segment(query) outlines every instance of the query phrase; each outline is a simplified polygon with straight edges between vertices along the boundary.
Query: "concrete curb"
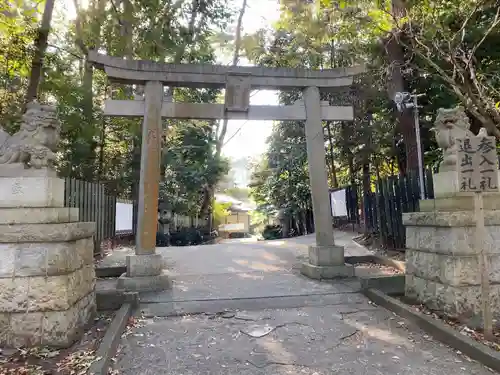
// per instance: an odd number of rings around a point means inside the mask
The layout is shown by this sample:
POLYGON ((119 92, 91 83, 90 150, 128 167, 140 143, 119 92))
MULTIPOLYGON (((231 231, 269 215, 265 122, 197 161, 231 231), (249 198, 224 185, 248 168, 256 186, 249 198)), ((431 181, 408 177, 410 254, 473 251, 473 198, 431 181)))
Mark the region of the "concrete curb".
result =
POLYGON ((98 359, 91 365, 87 373, 90 375, 107 375, 109 367, 110 367, 112 358, 116 352, 122 334, 127 324, 129 318, 132 314, 136 305, 131 302, 126 302, 120 307, 105 334, 97 350, 96 355, 98 359))
POLYGON ((362 291, 367 297, 375 303, 387 309, 412 322, 439 341, 452 347, 460 351, 471 358, 476 360, 496 371, 500 371, 500 353, 497 352, 456 331, 437 320, 416 311, 412 308, 378 290, 372 289, 367 289, 362 291))
POLYGON ((125 303, 130 303, 135 306, 137 306, 139 298, 138 293, 113 290, 98 290, 96 293, 96 303, 98 311, 110 311, 119 310, 121 306, 125 303))
POLYGON ((387 276, 380 276, 366 277, 358 276, 360 281, 362 290, 371 289, 375 289, 381 291, 386 294, 391 295, 400 295, 404 294, 405 288, 405 275, 393 275, 387 276))
MULTIPOLYGON (((405 275, 379 275, 367 276, 357 275, 355 270, 355 275, 360 281, 362 290, 369 289, 375 289, 380 290, 390 295, 404 294, 405 282, 405 275)), ((375 255, 365 255, 363 256, 349 256, 345 257, 345 262, 351 264, 365 263, 378 264, 392 267, 405 273, 405 262, 394 260, 385 256, 375 255)))

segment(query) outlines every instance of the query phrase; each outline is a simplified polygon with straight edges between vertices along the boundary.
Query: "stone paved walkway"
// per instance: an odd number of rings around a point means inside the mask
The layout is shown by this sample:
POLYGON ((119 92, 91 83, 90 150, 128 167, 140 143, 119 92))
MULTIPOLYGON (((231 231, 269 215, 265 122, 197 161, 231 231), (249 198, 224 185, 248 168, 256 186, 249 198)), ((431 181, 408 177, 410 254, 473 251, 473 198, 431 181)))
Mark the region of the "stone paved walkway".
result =
MULTIPOLYGON (((227 254, 231 255, 230 264, 236 256, 245 258, 251 255, 253 259, 255 254, 261 254, 265 255, 271 249, 273 259, 267 259, 266 263, 281 264, 272 260, 277 258, 288 263, 295 262, 297 257, 306 257, 308 246, 314 243, 315 239, 314 234, 282 240, 268 241, 256 241, 251 239, 239 240, 228 240, 223 244, 182 247, 169 247, 157 248, 157 252, 163 254, 169 265, 176 264, 175 271, 183 274, 190 273, 204 273, 208 270, 212 272, 228 272, 223 267, 227 266, 227 262, 223 259, 227 254), (252 250, 250 254, 248 250, 250 246, 252 250)), ((371 253, 360 245, 352 241, 353 234, 348 232, 334 231, 336 245, 345 246, 345 255, 365 255, 371 253)), ((133 247, 124 247, 114 251, 101 262, 101 266, 125 265, 125 259, 127 255, 133 254, 133 247)), ((255 271, 255 266, 247 268, 255 271)), ((243 264, 239 264, 240 269, 243 264)))
MULTIPOLYGON (((216 245, 161 249, 174 277, 174 288, 170 292, 143 294, 138 315, 140 324, 122 338, 121 349, 114 366, 121 374, 134 375, 144 374, 201 375, 300 374, 311 375, 356 374, 382 375, 393 374, 443 375, 448 374, 491 374, 490 370, 468 359, 427 336, 421 331, 386 310, 371 304, 359 291, 359 284, 355 279, 330 282, 316 282, 300 276, 297 269, 298 259, 303 258, 313 238, 307 236, 286 241, 252 242, 235 241, 216 245)), ((339 233, 335 240, 345 246, 349 255, 367 254, 366 250, 353 243, 349 234, 339 233)))

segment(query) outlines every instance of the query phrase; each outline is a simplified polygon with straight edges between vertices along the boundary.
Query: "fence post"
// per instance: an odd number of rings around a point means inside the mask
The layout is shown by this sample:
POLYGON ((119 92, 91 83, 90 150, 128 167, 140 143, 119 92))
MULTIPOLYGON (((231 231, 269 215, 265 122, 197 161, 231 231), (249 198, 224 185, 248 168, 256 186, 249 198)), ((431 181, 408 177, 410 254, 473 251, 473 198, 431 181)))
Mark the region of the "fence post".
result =
POLYGON ((432 174, 432 170, 430 169, 426 169, 425 178, 425 183, 426 181, 425 187, 426 199, 434 199, 434 195, 432 174))

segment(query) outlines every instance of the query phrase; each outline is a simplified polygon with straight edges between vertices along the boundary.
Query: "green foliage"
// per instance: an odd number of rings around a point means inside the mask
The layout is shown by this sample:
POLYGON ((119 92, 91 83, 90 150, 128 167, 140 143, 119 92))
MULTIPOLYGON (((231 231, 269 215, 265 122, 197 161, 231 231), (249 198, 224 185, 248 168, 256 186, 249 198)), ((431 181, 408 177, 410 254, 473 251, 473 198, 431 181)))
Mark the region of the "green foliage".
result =
MULTIPOLYGON (((134 198, 139 176, 141 119, 115 118, 106 117, 101 113, 105 99, 131 99, 136 95, 141 95, 141 87, 132 87, 108 82, 103 72, 93 69, 84 61, 88 49, 98 49, 110 55, 169 62, 214 63, 215 55, 210 41, 214 33, 226 28, 233 18, 233 11, 224 0, 209 0, 199 1, 185 0, 173 1, 167 0, 132 2, 128 0, 113 2, 106 0, 89 1, 87 8, 78 9, 77 20, 68 20, 65 14, 56 13, 53 19, 48 48, 43 60, 44 64, 39 94, 39 101, 57 104, 62 124, 61 140, 58 168, 61 175, 92 181, 100 181, 106 184, 108 191, 124 198, 134 198)), ((161 197, 178 214, 198 214, 208 186, 216 184, 228 169, 227 159, 214 157, 216 123, 189 121, 172 121, 164 124, 166 128, 163 159, 165 175, 160 187, 161 197)), ((38 30, 44 3, 40 2, 0 0, 0 115, 0 124, 11 132, 15 131, 23 107, 38 30)), ((173 92, 175 100, 205 103, 216 101, 221 92, 216 90, 177 89, 173 92)))
POLYGON ((213 209, 214 227, 216 228, 221 224, 223 224, 224 220, 225 216, 226 217, 230 214, 229 209, 231 205, 231 203, 223 203, 215 201, 212 203, 213 209))
MULTIPOLYGON (((388 40, 396 40, 403 54, 402 75, 408 90, 419 93, 421 132, 425 164, 431 166, 438 164, 439 154, 430 131, 437 108, 463 104, 471 117, 474 130, 483 125, 493 134, 499 135, 500 113, 493 104, 500 100, 499 6, 496 2, 473 0, 465 3, 457 0, 407 1, 399 17, 392 17, 390 3, 371 0, 343 1, 323 0, 312 2, 300 0, 281 0, 280 18, 272 30, 261 30, 241 38, 241 52, 259 66, 325 69, 364 64, 368 73, 358 76, 350 90, 321 95, 333 105, 354 104, 355 121, 329 123, 330 135, 325 132, 325 151, 330 181, 336 180, 340 185, 361 181, 363 168, 375 177, 398 172, 400 129, 396 127, 396 114, 387 94, 389 81, 394 71, 386 49, 388 40)), ((41 101, 57 104, 62 122, 62 139, 58 166, 60 175, 105 183, 109 191, 126 198, 134 198, 139 174, 141 123, 140 119, 108 118, 102 115, 103 102, 110 98, 130 99, 143 93, 141 88, 109 83, 102 72, 92 70, 84 59, 88 49, 98 49, 110 55, 167 62, 213 63, 215 59, 214 45, 234 50, 235 32, 228 28, 237 11, 224 0, 166 0, 124 1, 94 0, 84 9, 79 9, 76 21, 54 16, 38 95, 41 101)), ((161 198, 178 214, 196 214, 206 210, 213 188, 228 171, 228 162, 216 152, 216 123, 203 121, 165 121, 165 137, 163 160, 164 178, 160 185, 161 198)), ((250 193, 264 215, 274 215, 279 211, 304 226, 311 210, 307 157, 303 122, 277 122, 268 141, 268 150, 254 170, 250 193)), ((23 108, 44 1, 0 0, 0 124, 10 132, 15 131, 23 108)), ((170 92, 175 100, 203 103, 221 101, 220 90, 176 89, 170 92)), ((299 91, 280 94, 281 104, 290 104, 301 97, 299 91)), ((244 196, 242 191, 227 191, 233 195, 244 196)))
MULTIPOLYGON (((439 107, 449 108, 462 103, 471 117, 473 132, 481 125, 498 136, 497 128, 500 124, 500 112, 492 107, 499 100, 500 52, 498 41, 500 37, 500 8, 496 2, 471 1, 467 3, 445 0, 408 1, 395 18, 389 2, 358 0, 353 2, 326 0, 311 3, 297 0, 282 0, 280 17, 271 36, 262 29, 251 38, 251 57, 257 64, 278 67, 332 68, 362 64, 366 66, 368 73, 357 76, 353 85, 348 92, 337 92, 333 95, 323 95, 322 99, 338 105, 353 104, 355 117, 353 122, 334 122, 329 124, 331 139, 325 133, 325 153, 331 181, 336 180, 341 185, 361 182, 363 178, 362 169, 369 171, 368 182, 385 175, 398 173, 399 163, 406 155, 401 149, 402 129, 396 126, 397 113, 387 94, 395 68, 388 50, 388 40, 395 40, 402 51, 402 75, 407 91, 423 94, 419 99, 419 108, 422 145, 425 165, 433 167, 438 165, 441 153, 436 147, 431 130, 436 112, 439 107)), ((251 188, 260 210, 279 210, 289 217, 300 218, 310 205, 310 197, 303 123, 298 122, 283 122, 276 124, 268 141, 268 151, 259 164, 254 167, 251 188)), ((300 97, 300 93, 281 95, 280 102, 288 105, 300 97)))
POLYGON ((263 230, 262 235, 265 240, 272 240, 282 238, 282 227, 279 225, 266 225, 263 230))
POLYGON ((30 63, 33 53, 33 44, 36 33, 38 20, 35 7, 23 6, 24 1, 14 1, 0 0, 0 52, 0 96, 0 122, 6 129, 11 131, 16 128, 15 123, 20 120, 22 106, 17 105, 24 100, 25 91, 27 86, 30 69, 30 63))
POLYGON ((220 178, 229 171, 229 164, 226 159, 214 156, 215 141, 212 136, 212 125, 206 122, 183 122, 175 126, 171 126, 167 139, 167 146, 164 151, 165 178, 161 185, 161 195, 170 207, 171 211, 176 212, 196 214, 202 205, 200 193, 204 188, 216 184, 220 178))

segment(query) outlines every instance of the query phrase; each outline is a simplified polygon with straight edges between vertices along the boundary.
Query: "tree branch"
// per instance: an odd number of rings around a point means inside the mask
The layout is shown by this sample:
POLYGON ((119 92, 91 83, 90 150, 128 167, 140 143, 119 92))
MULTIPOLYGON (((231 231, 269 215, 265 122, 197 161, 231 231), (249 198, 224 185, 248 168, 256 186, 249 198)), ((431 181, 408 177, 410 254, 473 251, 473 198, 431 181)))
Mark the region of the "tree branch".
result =
POLYGON ((75 9, 76 14, 75 25, 76 33, 75 44, 79 47, 83 54, 87 55, 88 53, 88 49, 85 44, 83 40, 83 33, 81 25, 81 14, 78 2, 78 0, 73 0, 73 2, 75 9))
POLYGON ((467 66, 469 66, 473 57, 474 57, 476 50, 480 47, 487 37, 496 27, 500 22, 499 16, 500 14, 500 7, 497 7, 495 17, 490 26, 484 34, 480 41, 474 46, 470 54, 469 60, 467 64, 467 66))
POLYGON ((416 54, 426 61, 426 63, 434 69, 439 75, 450 87, 459 98, 469 112, 475 116, 479 120, 480 120, 490 133, 500 139, 500 131, 492 120, 485 116, 479 108, 482 108, 481 103, 478 103, 476 98, 471 94, 470 89, 465 88, 460 88, 460 85, 454 80, 437 64, 429 57, 416 48, 415 48, 401 40, 400 43, 407 48, 413 49, 416 54), (466 93, 462 92, 466 90, 466 93))

